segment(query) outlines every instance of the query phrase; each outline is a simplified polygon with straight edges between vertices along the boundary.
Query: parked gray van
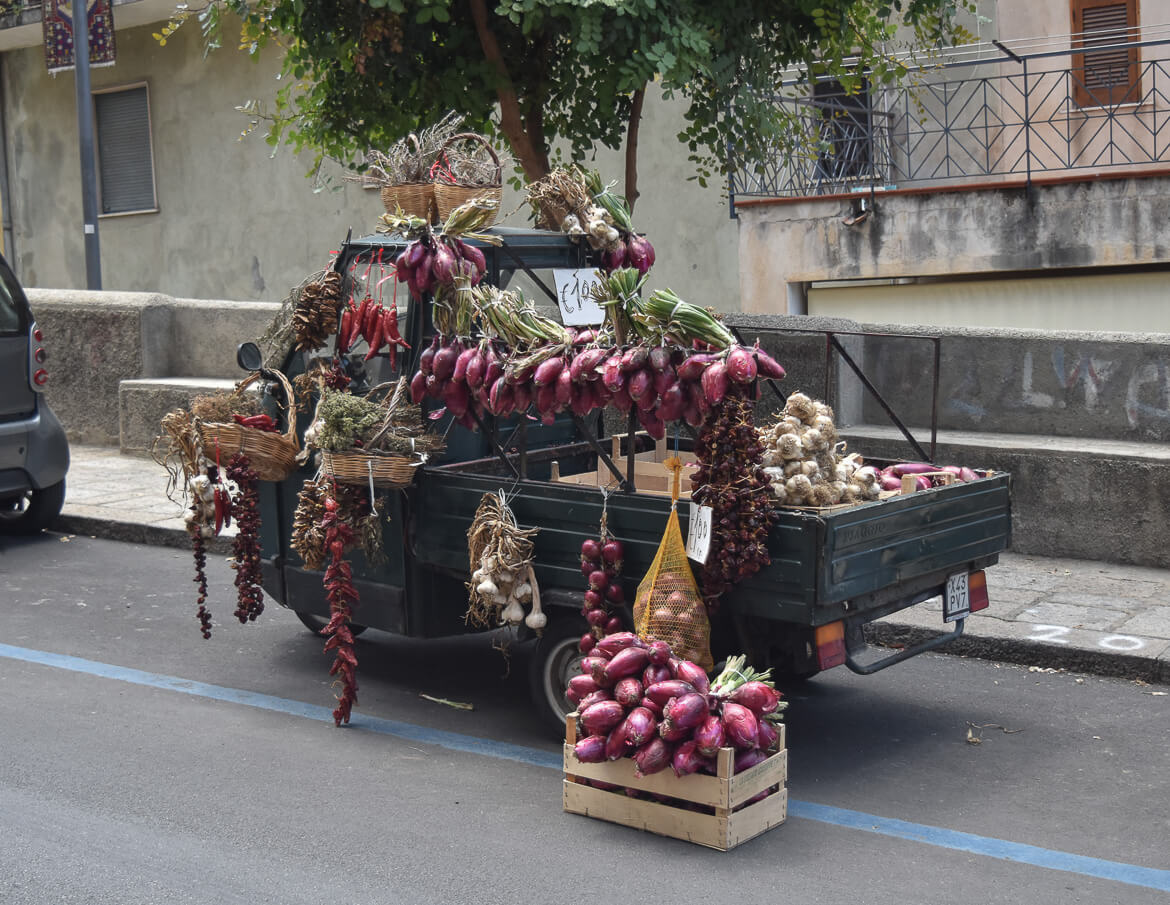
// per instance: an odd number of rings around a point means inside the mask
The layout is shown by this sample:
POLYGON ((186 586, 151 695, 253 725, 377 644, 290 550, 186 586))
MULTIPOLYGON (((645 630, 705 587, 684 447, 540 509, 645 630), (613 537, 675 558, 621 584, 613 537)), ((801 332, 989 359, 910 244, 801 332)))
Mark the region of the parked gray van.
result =
POLYGON ((69 450, 64 430, 44 399, 43 391, 49 379, 48 356, 42 342, 43 336, 33 319, 26 297, 7 262, 0 255, 0 534, 32 534, 50 526, 60 513, 65 497, 65 478, 69 463, 69 450))

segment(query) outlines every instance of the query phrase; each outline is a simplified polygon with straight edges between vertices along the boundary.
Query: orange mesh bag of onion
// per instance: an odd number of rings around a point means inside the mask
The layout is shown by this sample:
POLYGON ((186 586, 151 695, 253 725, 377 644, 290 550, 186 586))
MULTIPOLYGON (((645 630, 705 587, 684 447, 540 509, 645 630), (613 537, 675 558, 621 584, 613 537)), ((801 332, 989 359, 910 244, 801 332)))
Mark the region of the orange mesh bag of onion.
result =
POLYGON ((652 564, 638 587, 633 610, 636 632, 641 638, 667 641, 676 657, 692 661, 709 672, 715 664, 710 650, 710 625, 701 593, 689 563, 677 512, 682 461, 673 456, 663 464, 672 471, 672 505, 664 534, 652 564))

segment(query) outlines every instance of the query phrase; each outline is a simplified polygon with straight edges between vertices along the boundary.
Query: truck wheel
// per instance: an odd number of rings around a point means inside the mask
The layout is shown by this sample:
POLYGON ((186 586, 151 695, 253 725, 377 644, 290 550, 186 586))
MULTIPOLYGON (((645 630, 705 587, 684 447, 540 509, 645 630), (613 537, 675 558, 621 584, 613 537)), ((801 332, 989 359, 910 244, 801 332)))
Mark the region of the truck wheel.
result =
POLYGON ((563 694, 569 679, 580 673, 580 661, 584 658, 578 646, 581 637, 590 627, 580 615, 559 612, 550 621, 533 649, 529 666, 529 682, 532 701, 543 722, 559 736, 564 735, 565 717, 575 708, 563 694))
POLYGON ((30 490, 15 498, 0 500, 0 535, 32 535, 50 527, 61 512, 65 498, 65 482, 63 478, 60 482, 40 490, 30 490))
MULTIPOLYGON (((319 635, 321 631, 327 624, 328 620, 316 614, 303 611, 294 611, 295 614, 305 627, 315 634, 319 635)), ((350 629, 355 638, 360 635, 366 630, 366 626, 350 622, 350 629)))

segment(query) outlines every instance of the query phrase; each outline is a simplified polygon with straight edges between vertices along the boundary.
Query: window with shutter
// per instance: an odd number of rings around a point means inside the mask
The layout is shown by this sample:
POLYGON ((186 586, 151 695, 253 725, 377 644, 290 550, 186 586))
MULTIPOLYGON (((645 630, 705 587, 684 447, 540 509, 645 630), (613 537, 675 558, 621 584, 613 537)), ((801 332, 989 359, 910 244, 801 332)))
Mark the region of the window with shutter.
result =
POLYGON ((102 215, 153 211, 157 209, 150 124, 148 91, 145 84, 94 94, 96 138, 100 196, 100 210, 102 215))
POLYGON ((1073 55, 1073 74, 1074 100, 1082 107, 1109 106, 1124 103, 1137 103, 1140 98, 1137 47, 1116 46, 1139 40, 1137 0, 1072 0, 1072 26, 1074 48, 1084 48, 1084 52, 1073 55))

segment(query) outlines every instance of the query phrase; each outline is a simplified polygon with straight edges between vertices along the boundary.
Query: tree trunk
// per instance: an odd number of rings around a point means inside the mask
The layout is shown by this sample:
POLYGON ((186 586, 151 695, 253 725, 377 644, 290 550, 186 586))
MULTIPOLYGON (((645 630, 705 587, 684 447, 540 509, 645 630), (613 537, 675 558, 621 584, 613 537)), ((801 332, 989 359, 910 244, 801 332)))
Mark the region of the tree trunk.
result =
POLYGON ((495 36, 491 29, 485 0, 470 0, 471 11, 477 34, 487 61, 496 69, 499 80, 497 90, 501 113, 500 126, 529 182, 535 181, 547 175, 550 169, 543 132, 543 122, 540 116, 529 116, 526 122, 521 110, 518 96, 495 36), (529 129, 538 130, 538 134, 532 134, 529 129))
POLYGON ((638 173, 637 168, 638 140, 640 123, 645 96, 645 85, 635 91, 632 97, 632 101, 629 121, 627 127, 627 135, 625 151, 625 197, 632 214, 640 193, 637 186, 638 173))

